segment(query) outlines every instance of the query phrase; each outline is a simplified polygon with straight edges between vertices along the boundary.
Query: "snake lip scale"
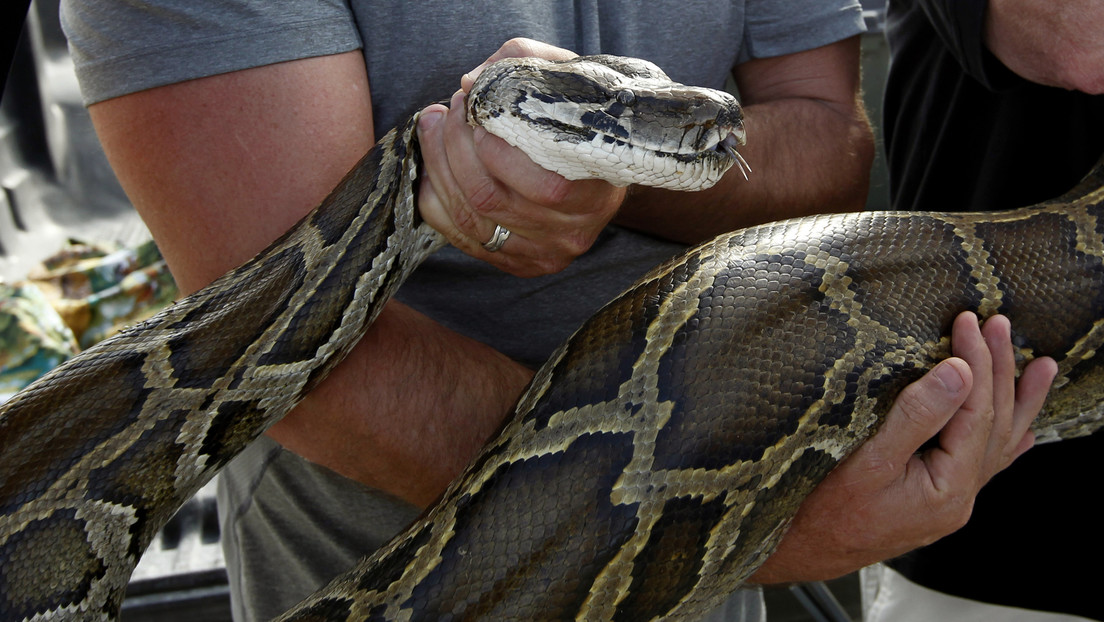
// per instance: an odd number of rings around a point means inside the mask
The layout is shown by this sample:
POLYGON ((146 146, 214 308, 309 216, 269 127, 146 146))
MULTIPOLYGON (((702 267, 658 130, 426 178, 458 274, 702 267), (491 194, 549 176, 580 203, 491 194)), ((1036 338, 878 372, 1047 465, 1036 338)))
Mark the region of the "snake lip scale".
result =
MULTIPOLYGON (((950 321, 961 309, 1009 316, 1020 363, 1042 354, 1056 358, 1059 374, 1034 428, 1042 442, 1092 433, 1104 421, 1104 288, 1104 160, 1076 188, 1054 200, 1013 211, 976 214, 870 212, 819 216, 772 223, 719 236, 656 268, 590 318, 538 371, 512 416, 432 509, 388 544, 281 617, 286 620, 688 620, 715 607, 768 557, 808 491, 877 428, 898 391, 948 354, 950 321)), ((158 528, 210 477, 315 387, 357 341, 409 273, 445 241, 418 217, 415 199, 420 160, 413 118, 381 139, 319 207, 258 256, 178 304, 69 360, 0 407, 0 620, 113 620, 117 615, 128 577, 158 528)), ((484 70, 466 102, 470 116, 564 175, 599 173, 611 183, 644 183, 684 189, 711 185, 740 158, 726 153, 744 140, 742 115, 732 96, 673 84, 649 64, 612 57, 583 57, 550 65, 512 59, 484 70)))

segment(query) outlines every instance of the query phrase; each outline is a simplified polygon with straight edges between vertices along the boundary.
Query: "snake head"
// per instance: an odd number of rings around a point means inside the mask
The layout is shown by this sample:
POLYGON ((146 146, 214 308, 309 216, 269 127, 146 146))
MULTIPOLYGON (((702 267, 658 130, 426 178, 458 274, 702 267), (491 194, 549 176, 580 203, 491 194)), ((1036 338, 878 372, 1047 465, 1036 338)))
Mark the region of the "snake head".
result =
POLYGON ((675 83, 653 64, 638 59, 601 55, 554 61, 537 58, 510 58, 491 65, 479 75, 467 97, 468 122, 480 126, 525 152, 534 162, 569 179, 599 178, 621 187, 632 183, 678 190, 701 190, 712 186, 736 163, 747 178, 748 166, 736 149, 746 143, 742 110, 736 99, 726 92, 675 83))

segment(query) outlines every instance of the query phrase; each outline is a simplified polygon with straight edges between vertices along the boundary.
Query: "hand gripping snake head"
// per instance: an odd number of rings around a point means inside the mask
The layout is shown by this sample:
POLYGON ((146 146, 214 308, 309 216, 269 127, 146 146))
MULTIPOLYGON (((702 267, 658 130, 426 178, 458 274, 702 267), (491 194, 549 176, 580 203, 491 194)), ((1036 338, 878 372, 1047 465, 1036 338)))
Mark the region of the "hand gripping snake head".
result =
POLYGON ((490 65, 479 75, 467 97, 468 120, 523 150, 534 162, 569 179, 601 178, 616 185, 640 184, 676 190, 700 190, 712 187, 733 164, 738 164, 746 179, 749 168, 735 148, 746 143, 742 111, 736 99, 726 92, 674 83, 653 63, 635 59, 603 55, 578 57, 563 62, 534 58, 509 58, 490 65))

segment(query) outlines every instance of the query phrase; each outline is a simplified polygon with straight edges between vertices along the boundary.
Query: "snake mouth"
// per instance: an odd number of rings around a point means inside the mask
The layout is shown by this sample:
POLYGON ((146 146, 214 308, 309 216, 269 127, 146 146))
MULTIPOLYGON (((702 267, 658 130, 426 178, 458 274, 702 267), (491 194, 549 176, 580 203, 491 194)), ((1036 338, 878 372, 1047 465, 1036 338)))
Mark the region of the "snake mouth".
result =
POLYGON ((725 136, 722 140, 718 142, 715 148, 717 152, 732 160, 739 169, 745 180, 747 181, 752 170, 750 166, 736 148, 746 144, 746 133, 744 129, 741 125, 725 136))

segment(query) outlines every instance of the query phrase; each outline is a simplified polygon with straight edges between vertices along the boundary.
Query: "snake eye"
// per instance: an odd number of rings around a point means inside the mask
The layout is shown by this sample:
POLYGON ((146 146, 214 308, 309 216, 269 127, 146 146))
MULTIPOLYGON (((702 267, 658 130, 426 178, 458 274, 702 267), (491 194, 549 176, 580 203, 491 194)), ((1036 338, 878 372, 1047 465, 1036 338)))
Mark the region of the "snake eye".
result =
POLYGON ((635 94, 630 90, 626 89, 618 92, 616 96, 616 100, 621 104, 626 106, 630 106, 634 104, 636 99, 635 94))

